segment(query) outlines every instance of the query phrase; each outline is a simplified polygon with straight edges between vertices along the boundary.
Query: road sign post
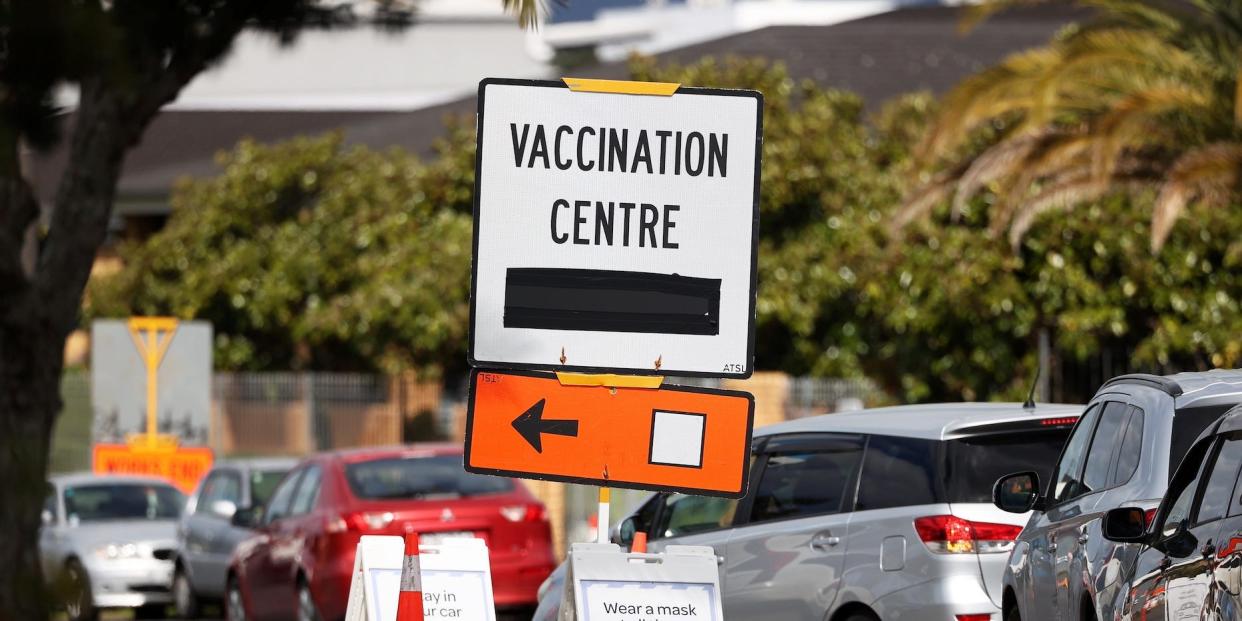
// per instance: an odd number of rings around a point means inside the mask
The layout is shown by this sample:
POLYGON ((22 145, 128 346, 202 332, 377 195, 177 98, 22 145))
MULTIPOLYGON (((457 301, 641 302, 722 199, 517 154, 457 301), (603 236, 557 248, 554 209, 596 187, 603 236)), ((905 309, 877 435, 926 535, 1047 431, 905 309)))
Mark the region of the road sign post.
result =
MULTIPOLYGON (((159 367, 177 329, 178 320, 170 317, 131 317, 126 324, 143 362, 146 372, 146 429, 145 440, 130 438, 130 444, 144 442, 151 447, 160 443, 157 426, 158 398, 158 381, 159 367)), ((170 439, 175 445, 175 437, 170 439)))
POLYGON ((475 227, 469 355, 472 366, 508 369, 553 369, 585 372, 746 378, 752 373, 762 98, 756 91, 692 88, 669 84, 566 79, 562 82, 490 79, 480 83, 475 201, 475 227))

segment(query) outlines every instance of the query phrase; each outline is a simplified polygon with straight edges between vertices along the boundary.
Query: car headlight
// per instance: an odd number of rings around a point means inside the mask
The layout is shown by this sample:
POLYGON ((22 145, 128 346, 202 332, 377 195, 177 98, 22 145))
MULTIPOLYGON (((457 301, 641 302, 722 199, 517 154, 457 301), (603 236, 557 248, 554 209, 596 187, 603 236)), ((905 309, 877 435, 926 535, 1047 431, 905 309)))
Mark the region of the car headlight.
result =
POLYGON ((110 543, 95 550, 96 557, 103 560, 119 560, 140 558, 144 556, 150 556, 150 551, 148 546, 144 546, 132 543, 119 544, 115 543, 110 543))

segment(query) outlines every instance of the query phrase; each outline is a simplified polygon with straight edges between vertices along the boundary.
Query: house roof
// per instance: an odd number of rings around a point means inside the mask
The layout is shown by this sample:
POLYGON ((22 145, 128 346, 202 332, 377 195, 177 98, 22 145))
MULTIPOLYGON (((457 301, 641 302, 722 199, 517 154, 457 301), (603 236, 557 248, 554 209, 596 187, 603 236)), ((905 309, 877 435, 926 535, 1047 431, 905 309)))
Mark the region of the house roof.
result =
MULTIPOLYGON (((830 26, 774 26, 660 53, 657 58, 663 62, 690 63, 704 57, 732 55, 764 58, 784 63, 794 80, 810 79, 823 85, 856 91, 873 108, 897 95, 922 89, 942 93, 963 78, 1002 59, 1007 54, 1044 43, 1063 26, 1085 15, 1082 11, 1061 6, 1039 6, 1008 11, 988 20, 965 36, 958 31, 960 11, 952 7, 909 8, 830 26)), ((475 98, 471 96, 447 103, 411 111, 166 110, 159 115, 145 133, 142 142, 128 153, 118 191, 118 214, 166 211, 165 197, 178 178, 210 176, 218 171, 214 155, 244 138, 271 141, 341 129, 346 141, 376 148, 402 147, 421 154, 429 153, 435 140, 443 135, 445 116, 474 114, 475 98)), ((32 177, 41 200, 51 201, 66 161, 63 150, 35 156, 32 177)), ((608 63, 571 72, 575 77, 626 78, 624 63, 608 63)))

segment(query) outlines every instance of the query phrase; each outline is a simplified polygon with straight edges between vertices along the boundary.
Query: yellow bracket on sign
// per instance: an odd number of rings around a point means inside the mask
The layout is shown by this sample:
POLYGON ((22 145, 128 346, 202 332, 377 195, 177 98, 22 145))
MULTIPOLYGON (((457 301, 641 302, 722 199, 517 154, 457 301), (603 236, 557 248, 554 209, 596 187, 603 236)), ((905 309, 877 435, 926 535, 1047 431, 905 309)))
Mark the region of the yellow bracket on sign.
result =
POLYGON ((671 96, 680 88, 680 83, 648 82, 565 77, 561 79, 572 92, 586 92, 661 96, 671 96))
POLYGON ((141 357, 146 371, 147 406, 146 435, 133 435, 128 439, 131 446, 153 449, 171 449, 177 447, 177 439, 173 436, 160 436, 157 432, 158 369, 177 329, 178 319, 169 317, 132 317, 127 323, 130 334, 141 357))
POLYGON ((606 374, 592 374, 568 372, 556 372, 556 376, 562 385, 569 386, 584 386, 640 388, 654 389, 660 387, 664 380, 664 376, 649 376, 606 374))

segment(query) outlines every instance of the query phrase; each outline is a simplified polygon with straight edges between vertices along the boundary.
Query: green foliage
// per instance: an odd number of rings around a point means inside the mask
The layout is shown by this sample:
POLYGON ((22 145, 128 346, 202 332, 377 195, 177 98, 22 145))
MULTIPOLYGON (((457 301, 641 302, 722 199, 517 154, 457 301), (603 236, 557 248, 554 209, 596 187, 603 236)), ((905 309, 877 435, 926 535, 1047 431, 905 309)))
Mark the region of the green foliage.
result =
MULTIPOLYGON (((960 204, 955 214, 944 200, 892 241, 889 231, 907 190, 921 180, 912 151, 939 110, 930 96, 911 94, 870 115, 856 95, 792 82, 782 67, 755 60, 724 59, 685 66, 657 66, 647 58, 632 60, 634 79, 761 89, 765 100, 757 367, 801 374, 871 377, 900 400, 1012 399, 1024 396, 1034 372, 1038 333, 1047 329, 1062 360, 1081 360, 1109 351, 1132 351, 1136 364, 1198 368, 1236 364, 1242 356, 1242 211, 1215 210, 1175 228, 1161 254, 1148 250, 1150 193, 1112 194, 1075 211, 1052 214, 1038 221, 1015 252, 1006 240, 991 235, 993 196, 985 194, 960 204)), ((93 286, 89 314, 168 313, 211 320, 217 329, 217 364, 232 369, 357 369, 460 365, 464 360, 474 152, 472 127, 453 125, 436 158, 423 164, 400 152, 378 153, 343 146, 331 137, 263 147, 246 142, 225 157, 222 176, 184 186, 175 194, 176 213, 168 228, 145 245, 125 249, 126 270, 93 286)))
POLYGON ((455 126, 434 162, 425 165, 401 151, 378 153, 359 147, 343 147, 338 136, 295 140, 270 147, 246 141, 222 157, 223 172, 218 178, 184 184, 173 195, 174 214, 166 228, 144 244, 121 250, 126 269, 111 278, 96 279, 88 296, 87 316, 161 314, 210 320, 216 329, 216 366, 228 369, 308 369, 363 370, 436 366, 459 356, 466 329, 471 234, 469 213, 473 147, 468 130, 455 126))

